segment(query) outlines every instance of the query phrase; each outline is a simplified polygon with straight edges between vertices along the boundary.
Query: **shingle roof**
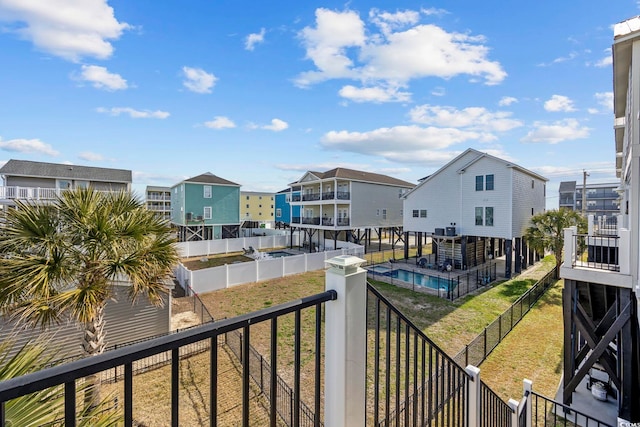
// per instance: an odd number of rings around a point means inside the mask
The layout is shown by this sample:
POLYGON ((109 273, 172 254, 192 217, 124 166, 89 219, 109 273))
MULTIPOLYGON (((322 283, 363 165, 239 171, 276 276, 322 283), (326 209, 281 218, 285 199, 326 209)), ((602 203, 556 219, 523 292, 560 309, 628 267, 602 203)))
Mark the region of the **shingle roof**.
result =
POLYGON ((0 175, 11 176, 40 177, 97 181, 132 183, 132 172, 129 170, 105 168, 63 164, 19 160, 11 159, 5 165, 0 168, 0 175))
POLYGON ((335 178, 349 179, 350 180, 399 186, 412 188, 416 185, 414 184, 382 174, 361 171, 338 167, 325 172, 321 172, 309 171, 309 173, 319 177, 320 179, 335 178))
POLYGON ((559 188, 559 192, 574 192, 576 188, 576 181, 563 181, 562 183, 561 181, 559 188))
POLYGON ((209 172, 184 180, 183 182, 196 183, 225 185, 240 186, 240 184, 235 183, 225 179, 219 177, 209 172))

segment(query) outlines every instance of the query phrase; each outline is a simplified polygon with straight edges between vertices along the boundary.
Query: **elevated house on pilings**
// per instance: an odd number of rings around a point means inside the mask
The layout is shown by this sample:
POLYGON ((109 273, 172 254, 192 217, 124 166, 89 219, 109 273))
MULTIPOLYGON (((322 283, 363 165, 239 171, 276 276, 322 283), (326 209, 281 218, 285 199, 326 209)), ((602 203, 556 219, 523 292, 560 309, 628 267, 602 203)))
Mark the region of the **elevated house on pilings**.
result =
POLYGON ((562 398, 565 404, 577 404, 580 388, 593 387, 596 382, 601 382, 601 397, 617 403, 619 426, 640 422, 640 316, 638 309, 640 289, 640 137, 637 124, 640 111, 640 17, 635 17, 614 26, 613 61, 614 126, 616 169, 620 184, 616 190, 620 195, 621 211, 614 229, 597 227, 590 221, 588 235, 578 235, 575 229, 565 229, 564 261, 560 274, 564 281, 563 307, 564 311, 564 378, 562 386, 562 398))
MULTIPOLYGON (((504 277, 511 278, 513 269, 517 274, 535 261, 538 255, 528 248, 522 237, 533 215, 544 212, 545 208, 546 178, 513 163, 469 148, 431 175, 422 180, 419 185, 404 196, 404 229, 406 233, 415 233, 417 242, 422 242, 425 235, 431 237, 436 262, 457 269, 464 269, 484 263, 494 257, 505 257, 504 277)), ((422 255, 422 246, 418 245, 418 254, 422 255)))
POLYGON ((386 175, 343 168, 336 168, 325 172, 308 171, 297 181, 288 185, 292 188, 290 205, 293 213, 299 212, 299 216, 291 216, 291 236, 295 231, 304 233, 303 243, 313 252, 323 248, 339 248, 339 241, 350 241, 370 247, 372 240, 372 235, 377 238, 380 246, 385 231, 390 237, 391 246, 404 242, 404 235, 402 231, 402 196, 415 185, 386 175))
POLYGON ((171 187, 171 223, 178 229, 178 241, 192 241, 239 237, 240 217, 240 185, 207 172, 203 174, 183 181, 171 187))

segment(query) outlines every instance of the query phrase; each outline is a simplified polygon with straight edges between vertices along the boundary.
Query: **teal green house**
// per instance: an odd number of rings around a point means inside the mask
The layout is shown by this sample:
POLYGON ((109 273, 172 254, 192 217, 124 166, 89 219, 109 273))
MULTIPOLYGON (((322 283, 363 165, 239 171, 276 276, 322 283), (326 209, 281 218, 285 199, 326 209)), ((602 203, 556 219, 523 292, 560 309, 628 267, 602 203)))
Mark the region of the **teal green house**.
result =
POLYGON ((207 172, 203 174, 183 181, 171 187, 171 222, 178 230, 178 241, 184 241, 208 240, 226 238, 234 238, 239 236, 240 218, 240 185, 207 172))

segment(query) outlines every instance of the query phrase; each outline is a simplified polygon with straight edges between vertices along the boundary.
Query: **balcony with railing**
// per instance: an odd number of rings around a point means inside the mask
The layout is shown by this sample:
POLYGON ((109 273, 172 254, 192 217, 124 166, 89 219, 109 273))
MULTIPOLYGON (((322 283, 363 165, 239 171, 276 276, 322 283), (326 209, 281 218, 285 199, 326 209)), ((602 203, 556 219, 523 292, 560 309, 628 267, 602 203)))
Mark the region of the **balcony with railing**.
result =
POLYGON ((319 225, 320 223, 320 217, 302 217, 302 224, 315 225, 319 225))
POLYGON ((0 189, 0 200, 12 200, 35 201, 50 201, 55 199, 65 190, 58 188, 25 187, 15 186, 2 186, 0 189))
MULTIPOLYGON (((186 415, 196 412, 199 425, 238 425, 362 427, 457 426, 480 427, 507 427, 555 424, 564 420, 558 413, 577 414, 562 410, 562 405, 545 398, 543 410, 534 398, 531 383, 525 380, 523 398, 505 402, 480 379, 480 369, 470 365, 464 368, 442 350, 374 288, 366 283, 366 271, 359 267, 364 260, 349 256, 339 256, 328 261, 325 292, 230 319, 219 320, 176 333, 133 344, 90 357, 0 382, 0 425, 10 425, 20 407, 14 399, 31 399, 31 405, 47 405, 46 399, 39 401, 29 395, 40 390, 51 390, 50 396, 64 396, 64 410, 59 413, 57 425, 95 425, 86 419, 81 391, 88 376, 99 375, 103 386, 117 380, 116 395, 111 406, 103 410, 114 412, 123 426, 146 425, 145 414, 159 416, 163 425, 188 425, 186 415), (148 394, 151 384, 145 384, 145 375, 152 369, 150 360, 167 376, 163 386, 166 391, 146 400, 148 407, 141 409, 142 395, 148 394), (227 375, 235 375, 231 382, 222 382, 227 375), (256 355, 258 345, 265 355, 256 355), (229 400, 231 388, 238 390, 229 400)), ((580 413, 589 425, 608 427, 580 413)))
POLYGON ((631 287, 630 262, 630 231, 621 227, 617 218, 599 218, 589 215, 587 234, 579 234, 574 226, 564 230, 564 263, 561 269, 561 277, 578 281, 598 283, 621 287, 631 287))
POLYGON ((321 193, 317 192, 313 192, 311 193, 307 193, 302 195, 302 201, 317 201, 321 200, 321 193))

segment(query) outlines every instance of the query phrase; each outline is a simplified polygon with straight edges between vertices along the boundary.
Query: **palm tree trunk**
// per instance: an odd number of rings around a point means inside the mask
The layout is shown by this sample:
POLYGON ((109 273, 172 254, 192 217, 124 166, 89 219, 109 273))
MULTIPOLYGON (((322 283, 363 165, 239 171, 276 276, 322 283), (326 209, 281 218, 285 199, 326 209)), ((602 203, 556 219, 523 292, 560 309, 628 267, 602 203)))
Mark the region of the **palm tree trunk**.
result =
MULTIPOLYGON (((90 322, 86 322, 84 326, 83 343, 83 348, 87 356, 93 356, 103 353, 105 347, 104 312, 104 304, 100 304, 96 309, 94 318, 90 322)), ((98 405, 100 401, 101 378, 99 373, 86 377, 88 385, 85 394, 85 406, 90 408, 98 405)))

